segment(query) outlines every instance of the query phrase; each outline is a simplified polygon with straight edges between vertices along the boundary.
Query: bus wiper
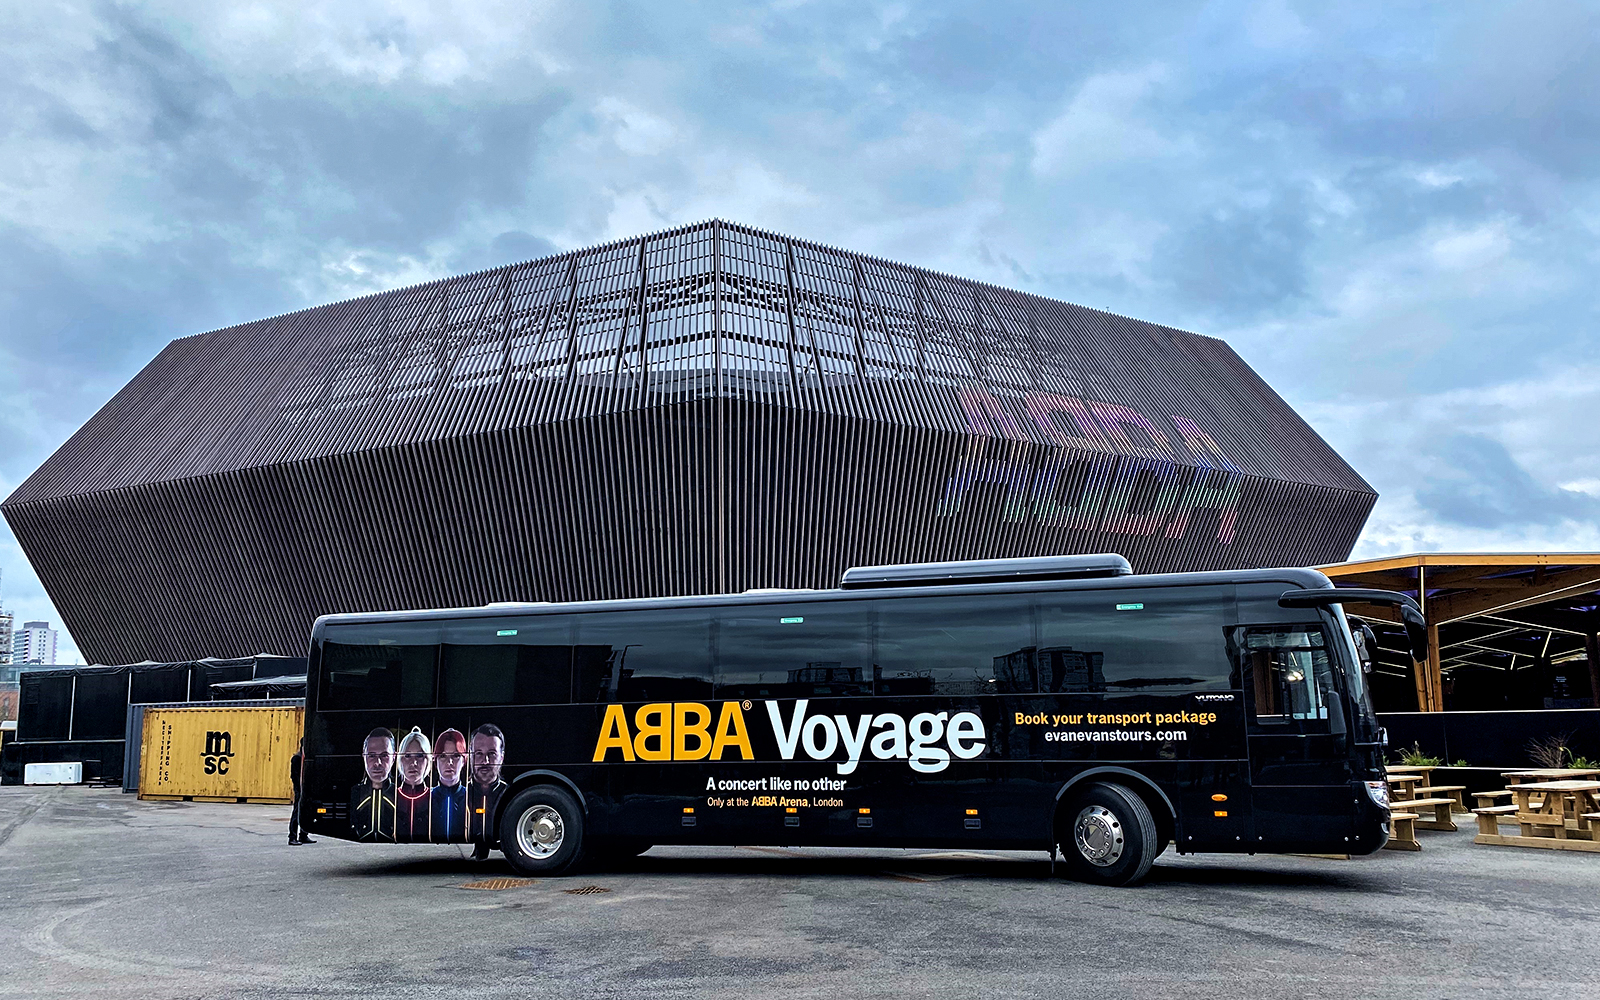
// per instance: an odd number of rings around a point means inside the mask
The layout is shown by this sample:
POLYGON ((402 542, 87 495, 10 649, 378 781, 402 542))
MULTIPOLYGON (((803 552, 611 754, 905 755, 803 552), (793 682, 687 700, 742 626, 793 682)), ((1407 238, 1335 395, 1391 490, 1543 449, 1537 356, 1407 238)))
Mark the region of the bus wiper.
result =
POLYGON ((1278 605, 1288 608, 1319 607, 1337 603, 1362 603, 1395 607, 1404 625, 1412 658, 1418 662, 1427 662, 1429 650, 1428 630, 1422 611, 1414 599, 1402 593, 1382 590, 1353 588, 1293 589, 1280 596, 1278 605))

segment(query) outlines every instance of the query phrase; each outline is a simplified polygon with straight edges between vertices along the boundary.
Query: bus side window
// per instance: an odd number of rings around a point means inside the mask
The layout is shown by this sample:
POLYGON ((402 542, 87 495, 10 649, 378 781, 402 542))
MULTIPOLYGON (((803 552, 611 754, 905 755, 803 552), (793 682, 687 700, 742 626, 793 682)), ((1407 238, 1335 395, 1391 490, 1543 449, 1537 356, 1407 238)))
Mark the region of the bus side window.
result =
POLYGON ((475 618, 446 623, 440 657, 439 701, 442 706, 535 704, 563 704, 570 701, 572 670, 571 626, 569 616, 537 616, 517 619, 475 618))
POLYGON ((577 625, 574 672, 578 679, 580 700, 645 702, 704 701, 711 699, 711 617, 708 609, 680 608, 663 610, 599 612, 575 616, 577 625))
POLYGON ((613 648, 608 644, 578 644, 573 647, 573 671, 574 686, 573 701, 577 703, 607 702, 611 700, 613 655, 613 648))
POLYGON ((1329 728, 1331 695, 1335 687, 1324 631, 1320 624, 1287 624, 1235 628, 1233 644, 1250 687, 1248 692, 1253 719, 1258 725, 1291 727, 1303 732, 1326 732, 1329 728))
POLYGON ((864 696, 872 694, 871 623, 866 601, 841 601, 791 604, 766 604, 723 609, 718 613, 716 697, 728 699, 759 698, 811 698, 864 696))
POLYGON ((1038 690, 1033 619, 1027 595, 985 595, 968 597, 887 599, 876 602, 878 618, 876 653, 876 691, 877 695, 970 695, 1032 693, 1038 690))
POLYGON ((1187 586, 1126 590, 1081 590, 1043 594, 1037 600, 1040 640, 1038 653, 1043 691, 1054 693, 1111 692, 1156 689, 1225 690, 1238 686, 1228 661, 1226 623, 1236 620, 1231 586, 1187 586))
POLYGON ((434 703, 438 627, 433 622, 329 626, 323 638, 320 655, 319 710, 432 707, 434 703))

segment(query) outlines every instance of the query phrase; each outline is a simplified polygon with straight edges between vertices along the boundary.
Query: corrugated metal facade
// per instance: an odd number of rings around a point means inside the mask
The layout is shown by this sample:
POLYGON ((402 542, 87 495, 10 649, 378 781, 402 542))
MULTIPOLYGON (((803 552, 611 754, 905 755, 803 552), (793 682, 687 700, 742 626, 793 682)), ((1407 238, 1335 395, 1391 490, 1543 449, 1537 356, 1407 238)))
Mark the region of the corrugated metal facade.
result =
POLYGON ((1221 341, 721 222, 711 222, 175 340, 7 499, 3 511, 85 655, 107 661, 302 651, 312 618, 326 612, 727 591, 774 586, 831 586, 849 564, 1111 550, 1126 553, 1138 571, 1323 563, 1345 559, 1376 497, 1372 489, 1221 341))

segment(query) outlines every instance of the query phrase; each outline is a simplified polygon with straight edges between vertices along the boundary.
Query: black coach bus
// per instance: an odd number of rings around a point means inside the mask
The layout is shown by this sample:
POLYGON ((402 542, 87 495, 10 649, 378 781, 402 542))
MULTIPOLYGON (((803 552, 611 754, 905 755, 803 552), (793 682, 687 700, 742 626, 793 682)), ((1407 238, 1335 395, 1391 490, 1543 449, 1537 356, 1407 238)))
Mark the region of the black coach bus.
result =
POLYGON ((1121 555, 1054 557, 850 569, 839 589, 331 616, 316 621, 310 649, 303 810, 314 833, 364 841, 462 843, 501 850, 520 874, 562 874, 590 854, 635 854, 657 844, 973 847, 1059 851, 1075 877, 1112 885, 1139 880, 1161 851, 1370 853, 1385 844, 1387 809, 1379 730, 1341 599, 1395 605, 1421 659, 1427 635, 1411 598, 1388 592, 1335 590, 1320 572, 1292 569, 1135 576, 1121 555))

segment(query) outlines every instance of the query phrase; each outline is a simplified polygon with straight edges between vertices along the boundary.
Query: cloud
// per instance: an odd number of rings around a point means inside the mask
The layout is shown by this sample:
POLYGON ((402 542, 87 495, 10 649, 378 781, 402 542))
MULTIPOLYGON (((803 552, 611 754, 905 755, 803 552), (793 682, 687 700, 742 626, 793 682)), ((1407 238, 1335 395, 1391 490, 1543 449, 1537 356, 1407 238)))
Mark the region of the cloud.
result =
POLYGON ((618 98, 606 96, 596 106, 596 114, 612 127, 612 140, 618 149, 629 155, 642 156, 658 154, 671 146, 677 140, 677 130, 664 118, 654 115, 618 98))
POLYGON ((1164 135, 1143 116, 1143 103, 1168 76, 1166 69, 1158 64, 1133 71, 1102 73, 1083 82, 1063 112, 1037 131, 1032 137, 1033 155, 1030 165, 1036 175, 1058 178, 1133 161, 1167 156, 1181 148, 1179 141, 1164 135))
POLYGON ((1307 206, 1307 192, 1291 185, 1284 185, 1229 205, 1216 205, 1199 218, 1186 219, 1182 228, 1171 230, 1156 249, 1150 269, 1172 284, 1183 298, 1206 305, 1217 313, 1241 319, 1265 312, 1285 313, 1301 307, 1309 291, 1308 256, 1316 236, 1315 225, 1307 206))
POLYGON ((507 231, 501 233, 494 238, 490 247, 491 256, 500 263, 522 260, 530 260, 552 255, 559 252, 558 248, 548 239, 520 231, 507 231))
POLYGON ((1503 444, 1484 435, 1460 433, 1445 436, 1421 464, 1414 494, 1421 507, 1447 523, 1473 528, 1546 527, 1571 522, 1600 522, 1600 499, 1579 491, 1542 485, 1515 461, 1503 444))

